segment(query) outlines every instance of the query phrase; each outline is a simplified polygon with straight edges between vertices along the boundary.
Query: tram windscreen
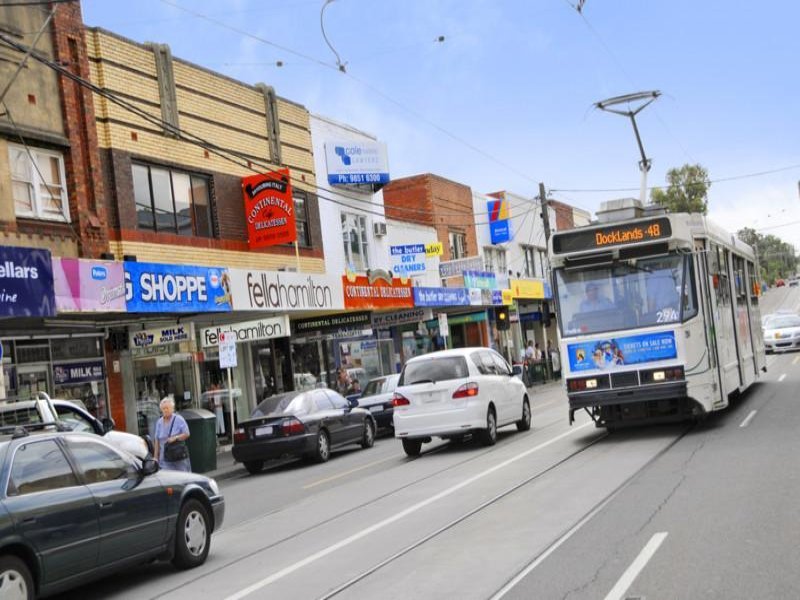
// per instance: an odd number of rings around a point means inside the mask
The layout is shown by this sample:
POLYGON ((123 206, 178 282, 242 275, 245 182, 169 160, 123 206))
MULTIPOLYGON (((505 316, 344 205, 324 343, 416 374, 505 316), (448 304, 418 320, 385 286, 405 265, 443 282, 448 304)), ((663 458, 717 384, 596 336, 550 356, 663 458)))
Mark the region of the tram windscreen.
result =
POLYGON ((559 269, 555 271, 560 323, 564 337, 630 329, 679 322, 697 313, 697 307, 693 281, 693 270, 691 256, 674 254, 620 263, 610 266, 572 270, 559 269))

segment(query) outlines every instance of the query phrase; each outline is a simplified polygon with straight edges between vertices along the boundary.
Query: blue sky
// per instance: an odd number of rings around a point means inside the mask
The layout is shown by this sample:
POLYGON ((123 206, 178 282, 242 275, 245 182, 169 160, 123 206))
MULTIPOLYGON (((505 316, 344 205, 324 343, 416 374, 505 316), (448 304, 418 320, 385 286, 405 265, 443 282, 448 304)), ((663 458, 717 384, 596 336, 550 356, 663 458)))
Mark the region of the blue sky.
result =
POLYGON ((689 162, 701 162, 714 180, 791 167, 778 173, 713 183, 709 196, 711 217, 731 230, 750 225, 800 246, 800 150, 798 146, 800 82, 798 75, 800 4, 787 0, 769 2, 673 0, 666 2, 586 0, 582 17, 564 0, 336 0, 325 8, 325 32, 348 69, 340 74, 320 31, 320 0, 83 0, 84 21, 141 41, 169 43, 173 54, 249 83, 266 82, 280 95, 303 104, 310 110, 373 133, 387 144, 393 178, 429 171, 466 184, 483 193, 503 189, 534 197, 538 180, 555 190, 634 188, 629 192, 555 191, 552 196, 594 212, 605 199, 639 195, 638 151, 630 124, 623 118, 592 109, 597 100, 636 91, 657 89, 665 94, 637 118, 646 151, 653 161, 648 184, 663 185, 667 169, 689 162), (242 32, 287 48, 281 50, 242 32), (180 6, 219 22, 188 14, 180 6))

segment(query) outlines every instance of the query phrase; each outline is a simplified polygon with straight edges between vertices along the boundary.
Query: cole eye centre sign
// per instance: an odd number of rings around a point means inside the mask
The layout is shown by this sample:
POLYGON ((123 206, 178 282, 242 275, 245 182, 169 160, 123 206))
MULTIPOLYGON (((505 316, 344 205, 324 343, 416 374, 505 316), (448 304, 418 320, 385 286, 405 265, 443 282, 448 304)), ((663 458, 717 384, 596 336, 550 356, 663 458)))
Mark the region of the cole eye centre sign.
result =
POLYGON ((386 148, 384 144, 378 142, 365 140, 357 141, 332 141, 324 143, 329 185, 369 185, 376 184, 383 185, 390 181, 386 148))

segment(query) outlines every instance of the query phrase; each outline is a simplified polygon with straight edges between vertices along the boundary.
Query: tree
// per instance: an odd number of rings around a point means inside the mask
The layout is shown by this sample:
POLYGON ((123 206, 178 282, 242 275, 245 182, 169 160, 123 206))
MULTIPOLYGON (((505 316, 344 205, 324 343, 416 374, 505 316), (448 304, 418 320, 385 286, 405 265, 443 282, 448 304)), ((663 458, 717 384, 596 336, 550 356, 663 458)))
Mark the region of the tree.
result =
POLYGON ((686 164, 679 168, 673 168, 668 171, 666 178, 668 185, 665 189, 654 189, 651 194, 652 202, 661 205, 670 212, 683 212, 707 214, 708 208, 707 192, 711 185, 707 170, 699 164, 692 165, 686 164))
POLYGON ((765 235, 759 233, 753 228, 745 227, 737 232, 737 237, 755 249, 761 268, 761 279, 771 282, 779 278, 785 278, 793 276, 797 270, 798 262, 794 247, 771 234, 765 235))

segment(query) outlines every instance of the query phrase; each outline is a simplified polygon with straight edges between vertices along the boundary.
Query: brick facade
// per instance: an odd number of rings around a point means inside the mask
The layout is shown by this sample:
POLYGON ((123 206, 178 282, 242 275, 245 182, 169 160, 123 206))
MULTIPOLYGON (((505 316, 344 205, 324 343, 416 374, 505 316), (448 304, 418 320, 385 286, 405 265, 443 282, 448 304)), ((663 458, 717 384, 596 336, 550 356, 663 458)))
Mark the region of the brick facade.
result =
MULTIPOLYGON (((59 82, 65 134, 69 142, 69 147, 64 156, 73 228, 77 231, 82 257, 96 258, 108 250, 108 227, 105 208, 102 202, 103 190, 92 94, 89 90, 60 74, 59 82)), ((64 65, 72 73, 84 79, 89 79, 89 66, 80 3, 76 2, 56 5, 53 21, 53 39, 56 61, 64 65)))
POLYGON ((567 204, 554 200, 550 200, 549 204, 554 209, 556 216, 556 223, 550 225, 552 226, 554 231, 560 231, 574 228, 575 226, 573 215, 573 208, 567 204))
POLYGON ((409 222, 436 227, 438 240, 444 244, 444 254, 440 260, 452 260, 448 238, 451 231, 466 234, 466 256, 474 256, 478 254, 477 239, 473 211, 472 191, 470 187, 432 174, 423 174, 392 181, 383 188, 385 210, 387 219, 409 222))

